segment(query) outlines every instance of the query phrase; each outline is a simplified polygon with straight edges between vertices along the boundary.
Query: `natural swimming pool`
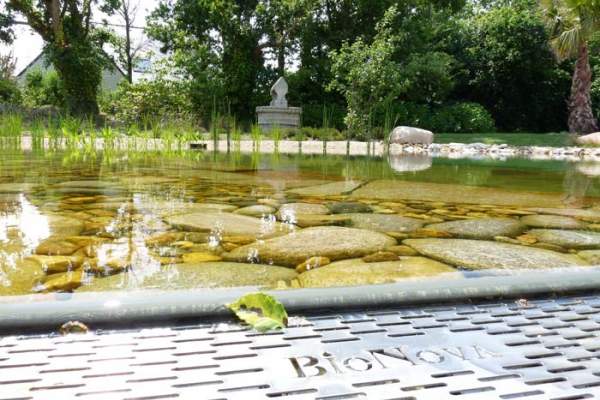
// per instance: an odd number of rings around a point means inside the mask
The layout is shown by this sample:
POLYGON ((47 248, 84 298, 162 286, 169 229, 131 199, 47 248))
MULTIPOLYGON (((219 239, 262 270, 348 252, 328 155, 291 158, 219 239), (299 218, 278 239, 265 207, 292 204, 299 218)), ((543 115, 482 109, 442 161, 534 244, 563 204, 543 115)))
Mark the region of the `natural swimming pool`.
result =
POLYGON ((594 270, 600 259, 600 189, 591 164, 566 161, 536 161, 514 158, 449 159, 414 156, 365 156, 197 152, 44 150, 32 151, 5 148, 0 165, 0 296, 64 292, 210 291, 219 289, 276 290, 434 281, 449 282, 492 276, 524 276, 594 270))

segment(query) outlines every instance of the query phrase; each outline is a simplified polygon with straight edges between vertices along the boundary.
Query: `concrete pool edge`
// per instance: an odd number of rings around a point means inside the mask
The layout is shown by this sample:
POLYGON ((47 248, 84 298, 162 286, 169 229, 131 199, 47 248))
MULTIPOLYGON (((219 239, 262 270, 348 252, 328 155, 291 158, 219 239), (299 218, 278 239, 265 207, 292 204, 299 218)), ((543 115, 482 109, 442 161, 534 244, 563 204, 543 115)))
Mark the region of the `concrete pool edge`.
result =
MULTIPOLYGON (((99 292, 86 294, 57 293, 45 295, 17 296, 13 298, 0 298, 0 332, 56 331, 64 322, 79 321, 94 329, 126 325, 167 323, 192 319, 233 319, 233 313, 224 306, 257 288, 238 288, 230 290, 168 292, 162 291, 152 291, 132 293, 99 292)), ((382 285, 263 291, 271 294, 284 304, 290 316, 301 317, 303 313, 312 313, 316 311, 339 312, 343 311, 373 309, 397 306, 436 304, 458 304, 480 299, 504 301, 538 296, 551 297, 568 293, 589 293, 600 291, 600 273, 596 270, 582 272, 516 276, 495 276, 449 281, 444 280, 387 284, 382 285)))

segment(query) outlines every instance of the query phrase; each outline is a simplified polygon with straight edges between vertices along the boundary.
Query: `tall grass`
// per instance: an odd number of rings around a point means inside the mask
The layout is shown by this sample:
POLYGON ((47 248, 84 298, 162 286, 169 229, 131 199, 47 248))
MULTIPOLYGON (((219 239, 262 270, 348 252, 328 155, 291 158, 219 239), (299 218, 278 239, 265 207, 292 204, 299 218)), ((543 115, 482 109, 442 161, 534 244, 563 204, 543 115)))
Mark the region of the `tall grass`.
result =
POLYGON ((44 123, 41 118, 37 117, 31 122, 30 126, 32 149, 41 149, 43 145, 46 129, 44 123))
POLYGON ((23 127, 23 116, 19 113, 14 113, 10 112, 5 114, 0 117, 0 134, 3 145, 12 148, 19 148, 21 144, 22 131, 23 127))
POLYGON ((275 124, 272 130, 271 129, 271 134, 273 139, 274 145, 274 151, 276 154, 279 150, 279 143, 282 137, 282 131, 279 124, 275 124))
POLYGON ((262 131, 259 125, 254 123, 251 127, 251 136, 253 144, 253 151, 258 151, 260 148, 260 144, 262 131))
POLYGON ((232 121, 231 134, 232 140, 233 140, 238 151, 241 147, 242 130, 241 126, 238 125, 235 118, 234 117, 232 121))

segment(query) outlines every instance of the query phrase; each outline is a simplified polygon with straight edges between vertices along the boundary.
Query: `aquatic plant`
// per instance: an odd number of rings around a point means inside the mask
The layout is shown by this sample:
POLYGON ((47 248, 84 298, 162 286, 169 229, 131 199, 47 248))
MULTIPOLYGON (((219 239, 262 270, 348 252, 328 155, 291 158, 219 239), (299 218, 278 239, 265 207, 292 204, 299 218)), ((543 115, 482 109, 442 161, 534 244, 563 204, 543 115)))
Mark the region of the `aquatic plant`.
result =
POLYGON ((41 118, 37 117, 30 124, 29 130, 31 134, 32 146, 33 149, 40 149, 43 145, 46 128, 41 118))
POLYGON ((251 127, 251 136, 253 144, 253 150, 257 152, 260 148, 260 144, 262 131, 259 125, 254 123, 251 127))
POLYGON ((23 118, 21 114, 17 113, 10 112, 3 115, 0 119, 0 135, 2 136, 2 140, 5 145, 9 147, 16 148, 20 147, 23 123, 23 118))
POLYGON ((280 124, 275 124, 271 132, 272 137, 274 142, 274 151, 277 153, 279 149, 279 143, 282 137, 282 131, 279 125, 280 124))

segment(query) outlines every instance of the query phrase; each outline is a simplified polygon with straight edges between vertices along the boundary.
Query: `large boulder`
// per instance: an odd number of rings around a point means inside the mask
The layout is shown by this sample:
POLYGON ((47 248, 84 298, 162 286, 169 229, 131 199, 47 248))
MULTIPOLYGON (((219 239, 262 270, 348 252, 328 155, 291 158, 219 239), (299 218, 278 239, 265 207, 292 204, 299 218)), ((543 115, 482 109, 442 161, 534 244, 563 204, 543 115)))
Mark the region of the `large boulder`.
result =
POLYGON ((576 138, 576 143, 582 145, 580 144, 587 145, 596 145, 600 144, 600 132, 597 132, 586 135, 580 136, 576 138))
POLYGON ((390 144, 428 144, 432 143, 434 138, 434 134, 430 131, 418 128, 403 126, 398 127, 394 128, 390 136, 390 144))

